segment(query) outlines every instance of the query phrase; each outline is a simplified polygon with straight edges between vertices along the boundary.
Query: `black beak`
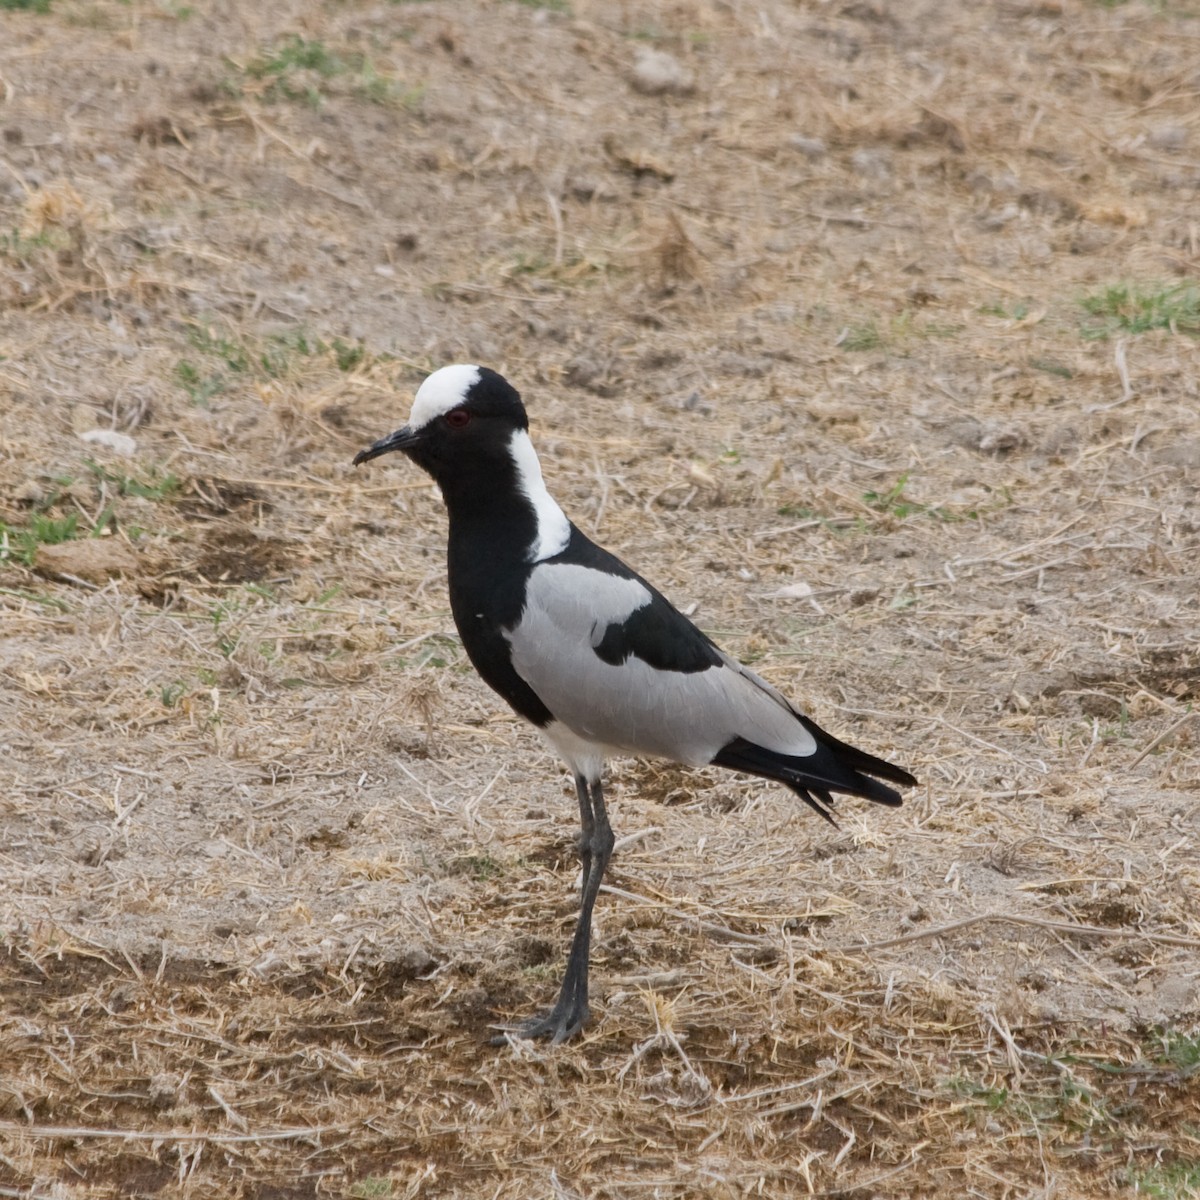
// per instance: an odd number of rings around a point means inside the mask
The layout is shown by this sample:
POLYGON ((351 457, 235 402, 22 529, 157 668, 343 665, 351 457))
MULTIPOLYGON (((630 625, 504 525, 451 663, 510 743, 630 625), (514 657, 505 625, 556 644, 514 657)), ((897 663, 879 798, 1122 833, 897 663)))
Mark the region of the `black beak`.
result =
POLYGON ((377 441, 367 448, 359 452, 352 460, 355 467, 391 451, 403 451, 416 444, 421 440, 421 432, 407 426, 377 441))

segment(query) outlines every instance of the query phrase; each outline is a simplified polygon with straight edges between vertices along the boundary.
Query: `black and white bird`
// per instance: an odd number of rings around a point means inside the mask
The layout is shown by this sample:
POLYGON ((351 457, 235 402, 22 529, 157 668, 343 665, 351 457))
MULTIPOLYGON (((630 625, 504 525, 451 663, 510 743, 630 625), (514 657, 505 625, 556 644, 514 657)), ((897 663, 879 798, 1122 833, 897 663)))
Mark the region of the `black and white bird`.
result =
POLYGON ((407 425, 355 455, 355 465, 398 450, 434 477, 448 510, 448 578, 451 609, 465 649, 481 677, 519 713, 538 728, 572 771, 581 813, 582 900, 561 990, 551 1010, 511 1031, 523 1037, 563 1041, 578 1032, 588 1018, 588 975, 592 912, 614 842, 602 790, 604 760, 615 755, 658 757, 690 766, 713 764, 785 784, 828 821, 834 792, 895 806, 902 802, 898 792, 872 776, 900 785, 916 784, 911 773, 828 735, 763 679, 724 653, 644 579, 573 526, 546 489, 520 395, 501 375, 483 366, 453 365, 436 370, 419 386, 407 425))

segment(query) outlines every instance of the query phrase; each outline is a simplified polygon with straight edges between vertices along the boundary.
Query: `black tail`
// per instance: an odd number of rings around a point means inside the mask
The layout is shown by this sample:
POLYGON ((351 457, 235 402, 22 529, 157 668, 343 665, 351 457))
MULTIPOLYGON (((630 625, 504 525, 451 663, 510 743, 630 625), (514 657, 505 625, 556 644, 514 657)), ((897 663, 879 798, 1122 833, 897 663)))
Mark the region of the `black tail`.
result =
POLYGON ((831 810, 834 792, 857 796, 888 806, 899 806, 903 800, 897 791, 869 776, 878 776, 904 786, 914 786, 918 781, 906 770, 836 739, 802 716, 801 721, 817 742, 816 753, 803 757, 786 756, 738 737, 727 745, 712 760, 713 764, 783 783, 789 787, 820 815, 836 826, 831 810))

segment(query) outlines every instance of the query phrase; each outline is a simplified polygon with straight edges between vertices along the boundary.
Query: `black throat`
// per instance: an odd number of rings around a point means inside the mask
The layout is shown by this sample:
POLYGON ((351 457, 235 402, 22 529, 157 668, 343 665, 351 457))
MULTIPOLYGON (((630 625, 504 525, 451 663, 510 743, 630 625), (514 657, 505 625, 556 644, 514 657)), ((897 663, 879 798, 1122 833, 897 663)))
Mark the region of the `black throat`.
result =
POLYGON ((504 632, 518 623, 525 604, 526 584, 533 565, 528 559, 539 534, 534 503, 519 489, 516 465, 507 452, 463 471, 460 459, 454 472, 435 473, 445 501, 449 521, 447 567, 451 610, 464 647, 477 671, 518 713, 540 727, 552 720, 549 710, 512 668, 510 647, 504 632))

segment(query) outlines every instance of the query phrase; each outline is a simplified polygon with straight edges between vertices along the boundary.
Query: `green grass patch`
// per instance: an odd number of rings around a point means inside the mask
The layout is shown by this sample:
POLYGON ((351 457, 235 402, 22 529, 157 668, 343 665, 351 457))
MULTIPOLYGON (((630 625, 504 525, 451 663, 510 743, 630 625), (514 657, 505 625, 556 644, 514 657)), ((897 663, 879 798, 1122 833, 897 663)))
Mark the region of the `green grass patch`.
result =
POLYGON ((964 514, 955 514, 940 506, 929 506, 906 497, 906 489, 911 473, 906 471, 902 473, 894 484, 884 492, 868 491, 862 494, 862 501, 873 510, 903 520, 913 515, 924 514, 946 522, 960 520, 964 516, 971 517, 978 516, 974 510, 964 514))
POLYGON ((164 500, 174 495, 181 485, 177 477, 154 470, 147 474, 132 475, 106 468, 91 460, 85 460, 85 467, 100 487, 103 506, 89 525, 75 507, 62 511, 65 494, 75 481, 69 476, 51 476, 48 480, 50 486, 23 523, 0 522, 0 562, 11 562, 33 567, 40 546, 54 545, 82 538, 99 536, 117 525, 117 502, 121 497, 136 496, 152 500, 164 500))
POLYGON ((968 1102, 968 1107, 1016 1126, 1056 1128, 1056 1138, 1084 1136, 1104 1137, 1117 1125, 1117 1118, 1106 1096, 1071 1075, 1062 1074, 1017 1091, 1003 1086, 995 1086, 960 1077, 947 1082, 951 1091, 968 1102))
POLYGON ((131 496, 158 502, 169 500, 179 492, 181 485, 179 477, 170 472, 160 473, 156 468, 143 475, 129 475, 106 467, 90 459, 85 461, 85 466, 97 481, 110 487, 121 497, 131 496))
POLYGON ((478 855, 467 855, 455 858, 447 865, 450 873, 458 875, 467 875, 482 883, 498 877, 504 873, 504 865, 488 853, 478 855))
MULTIPOLYGON (((175 366, 175 378, 195 406, 207 407, 213 398, 228 391, 237 375, 263 380, 294 378, 302 369, 302 363, 326 357, 340 371, 350 373, 371 360, 363 343, 335 338, 329 343, 300 329, 270 335, 262 339, 235 339, 220 335, 205 327, 197 327, 188 333, 189 344, 202 355, 215 361, 210 363, 191 358, 180 359, 175 366)), ((373 357, 381 362, 388 356, 380 355, 373 357)))
POLYGON ((902 349, 922 339, 953 337, 962 331, 962 325, 935 321, 926 313, 908 307, 882 323, 872 318, 845 326, 834 343, 845 352, 865 352, 887 348, 902 349))
POLYGON ((1093 726, 1094 733, 1101 741, 1107 743, 1131 737, 1132 718, 1127 703, 1121 699, 1116 719, 1097 728, 1093 726))
POLYGON ((283 379, 295 373, 296 359, 318 356, 326 351, 326 345, 318 339, 314 339, 301 328, 282 333, 269 335, 257 357, 256 367, 260 373, 271 379, 283 379))
POLYGON ((1167 1200, 1193 1200, 1200 1195, 1200 1160, 1177 1160, 1167 1164, 1156 1164, 1143 1170, 1129 1170, 1127 1178, 1138 1194, 1167 1200))
POLYGON ((66 612, 70 611, 69 605, 61 599, 44 593, 34 592, 27 589, 0 587, 0 594, 22 600, 38 604, 46 608, 50 608, 60 612, 66 612))
POLYGON ((288 35, 279 46, 259 59, 251 66, 250 73, 260 75, 284 75, 295 69, 312 69, 324 77, 330 77, 346 69, 343 62, 320 41, 306 39, 297 35, 288 35))
POLYGON ((239 589, 227 592, 210 606, 206 615, 212 625, 216 648, 223 657, 229 658, 243 641, 243 631, 238 627, 243 618, 266 603, 275 603, 278 597, 273 589, 265 585, 247 583, 241 585, 239 589))
POLYGON ((1001 1110, 1008 1104, 1011 1098, 1010 1089, 1003 1087, 994 1087, 977 1083, 965 1078, 950 1080, 950 1090, 956 1094, 979 1104, 988 1110, 994 1112, 1001 1110))
POLYGON ((1032 311, 1029 302, 1022 300, 1007 306, 1000 302, 982 305, 979 310, 983 314, 997 317, 1011 321, 1021 321, 1032 311))
POLYGON ((364 1179, 353 1183, 346 1194, 354 1200, 387 1200, 396 1194, 396 1181, 390 1177, 369 1176, 364 1179))
POLYGON ((336 90, 350 93, 375 104, 396 104, 414 108, 423 95, 425 89, 408 87, 377 69, 371 60, 361 53, 333 51, 324 42, 290 34, 245 65, 243 71, 246 76, 261 83, 261 97, 267 101, 288 101, 305 103, 316 109, 336 90))
POLYGON ((928 505, 910 498, 905 492, 912 473, 905 471, 898 477, 897 481, 884 491, 867 491, 862 494, 863 503, 876 512, 902 521, 914 515, 923 515, 943 522, 950 523, 966 520, 978 520, 982 516, 1009 506, 1012 502, 1012 495, 1008 488, 996 489, 993 498, 983 505, 968 508, 952 509, 942 505, 928 505))
POLYGON ((348 342, 336 336, 330 343, 299 327, 257 339, 227 337, 208 327, 195 327, 187 334, 190 345, 201 354, 216 361, 210 366, 188 359, 179 360, 175 369, 176 378, 197 406, 206 406, 211 398, 227 391, 234 377, 241 375, 260 380, 277 380, 294 377, 301 372, 305 363, 317 359, 327 359, 340 371, 349 373, 368 362, 368 353, 362 342, 348 342))
POLYGON ((427 667, 443 669, 455 663, 458 657, 459 644, 457 640, 445 636, 435 635, 425 639, 411 658, 397 660, 397 666, 412 669, 419 669, 427 667))
POLYGON ((354 370, 363 363, 366 357, 365 347, 360 343, 356 344, 346 343, 342 339, 334 337, 331 347, 338 369, 344 372, 348 373, 354 370))
POLYGON ((1200 1131, 1195 1123, 1192 1082, 1200 1065, 1200 1028, 1143 1030, 1135 1042, 1122 1035, 1097 1042, 1069 1038, 1061 1044, 1053 1034, 1041 1053, 1031 1049, 1020 1074, 974 1064, 945 1080, 943 1086, 957 1099, 955 1106, 968 1128, 1003 1139, 1036 1136, 1038 1142, 1062 1161, 1066 1155, 1083 1151, 1107 1156, 1113 1165, 1110 1181, 1136 1194, 1178 1200, 1200 1196, 1200 1161, 1194 1151, 1200 1131))
MULTIPOLYGON (((59 228, 49 228, 32 235, 25 235, 15 228, 6 234, 0 235, 0 255, 22 263, 27 263, 43 250, 55 251, 69 248, 71 244, 71 236, 66 230, 59 228)), ((4 0, 0 0, 1 7, 4 0)))
POLYGON ((207 407, 210 400, 226 390, 226 379, 220 372, 203 372, 193 361, 182 359, 175 365, 175 376, 180 385, 188 395, 193 405, 203 408, 207 407))
POLYGON ((75 539, 78 535, 78 513, 72 512, 59 518, 45 513, 34 513, 24 527, 10 525, 0 521, 0 561, 14 561, 32 567, 39 545, 54 545, 75 539))
POLYGON ((848 352, 860 352, 875 349, 881 346, 883 342, 883 338, 876 323, 872 320, 848 327, 837 343, 840 348, 848 352))
POLYGON ((1200 284, 1189 282, 1155 290, 1143 289, 1127 285, 1117 285, 1081 299, 1080 304, 1096 321, 1084 326, 1083 335, 1089 339, 1105 338, 1119 332, 1138 334, 1158 329, 1200 337, 1200 284))
POLYGON ((553 982, 559 978, 562 969, 558 961, 528 965, 522 968, 522 975, 531 982, 553 982))
POLYGON ((343 585, 336 584, 325 587, 312 602, 301 606, 308 611, 320 613, 336 612, 337 610, 328 607, 332 601, 343 593, 343 585))
MULTIPOLYGON (((930 505, 913 499, 906 494, 911 472, 905 471, 886 489, 861 492, 862 503, 881 517, 902 521, 914 516, 926 516, 945 523, 980 520, 985 516, 1008 507, 1013 503, 1012 492, 1006 487, 989 489, 992 493, 984 502, 970 507, 961 506, 930 505)), ((784 503, 775 510, 780 516, 818 523, 837 535, 870 533, 876 529, 878 523, 863 515, 829 515, 802 503, 784 503)))
POLYGON ((1053 360, 1037 358, 1030 359, 1028 364, 1030 368, 1065 379, 1070 379, 1074 377, 1072 369, 1053 360))
POLYGON ((1154 1035, 1156 1043, 1155 1056, 1159 1061, 1170 1065, 1184 1074, 1190 1075, 1200 1070, 1200 1030, 1186 1032, 1175 1030, 1160 1030, 1154 1035))
MULTIPOLYGON (((548 254, 519 252, 510 260, 493 264, 503 282, 533 278, 549 281, 564 287, 583 287, 596 283, 615 273, 621 273, 621 269, 602 251, 586 251, 567 249, 558 261, 548 254)), ((452 299, 459 294, 456 285, 447 281, 438 281, 430 289, 435 296, 452 299)))
POLYGON ((230 370, 236 373, 244 373, 251 370, 250 356, 244 345, 217 334, 207 327, 197 326, 189 330, 188 341, 198 351, 220 358, 230 370))
POLYGON ((25 11, 43 14, 50 13, 50 0, 0 0, 0 11, 25 11))

